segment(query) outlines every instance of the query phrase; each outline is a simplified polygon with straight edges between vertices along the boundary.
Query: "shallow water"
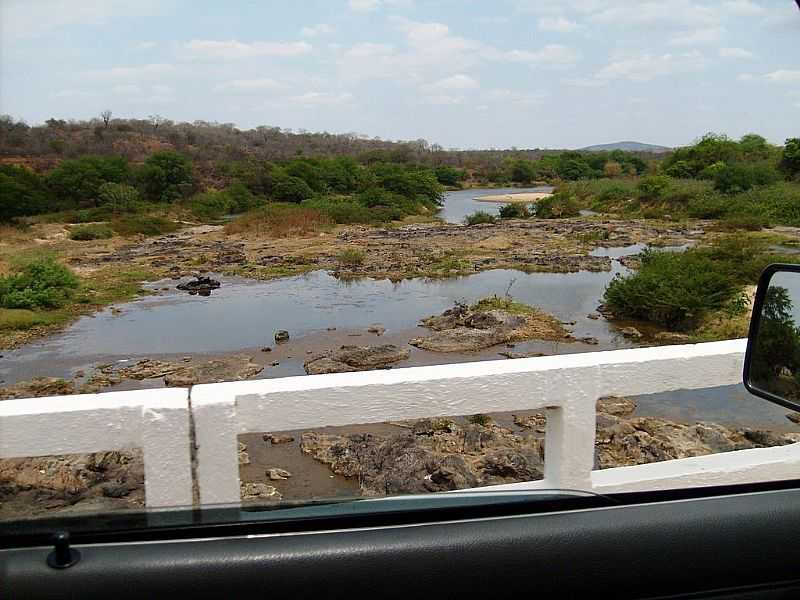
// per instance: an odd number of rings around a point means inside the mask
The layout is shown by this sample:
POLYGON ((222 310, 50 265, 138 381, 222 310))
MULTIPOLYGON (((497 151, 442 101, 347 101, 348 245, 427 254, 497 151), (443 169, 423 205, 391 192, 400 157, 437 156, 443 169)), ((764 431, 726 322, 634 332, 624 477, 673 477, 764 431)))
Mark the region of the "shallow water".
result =
POLYGON ((500 208, 506 203, 494 202, 481 202, 474 199, 477 197, 487 195, 513 194, 527 192, 550 192, 554 189, 549 185, 529 188, 500 188, 470 189, 446 192, 443 206, 438 215, 448 223, 463 223, 466 216, 480 210, 494 215, 498 215, 500 208))

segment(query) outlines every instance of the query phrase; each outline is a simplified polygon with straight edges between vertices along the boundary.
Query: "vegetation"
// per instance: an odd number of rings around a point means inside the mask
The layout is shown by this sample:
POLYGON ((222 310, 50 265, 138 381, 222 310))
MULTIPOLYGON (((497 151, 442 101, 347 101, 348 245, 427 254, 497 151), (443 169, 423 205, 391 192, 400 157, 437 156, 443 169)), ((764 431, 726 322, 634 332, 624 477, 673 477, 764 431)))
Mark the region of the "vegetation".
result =
POLYGON ((315 234, 331 227, 332 221, 329 215, 318 209, 290 204, 282 204, 274 203, 248 212, 226 226, 225 231, 231 234, 243 234, 260 236, 267 235, 274 237, 287 237, 293 235, 302 235, 315 234))
POLYGON ((69 233, 69 239, 77 241, 85 241, 101 239, 107 239, 113 237, 114 233, 113 229, 107 225, 101 224, 88 224, 75 227, 72 228, 69 233))
POLYGON ((513 314, 522 316, 536 314, 539 312, 536 308, 523 303, 514 301, 510 296, 502 296, 495 295, 481 299, 471 306, 472 310, 480 311, 495 310, 502 310, 513 314))
POLYGON ((496 222, 497 218, 489 213, 484 211, 478 211, 466 216, 464 221, 467 226, 471 226, 481 224, 492 224, 496 222))
POLYGON ((617 275, 605 291, 605 302, 616 315, 653 322, 671 329, 689 330, 699 325, 703 318, 712 312, 727 309, 735 313, 744 309, 741 293, 744 285, 754 285, 764 267, 775 259, 767 252, 765 243, 757 237, 740 234, 723 237, 712 246, 692 249, 679 253, 648 249, 643 253, 640 270, 625 276, 617 275))
POLYGON ((510 203, 502 206, 499 210, 499 215, 501 219, 525 219, 531 217, 533 213, 527 205, 523 203, 510 203))
POLYGON ((356 248, 346 248, 337 255, 337 260, 340 265, 347 268, 352 268, 360 266, 365 261, 365 254, 363 250, 356 248))
POLYGON ((63 307, 74 293, 79 284, 79 280, 71 271, 51 257, 40 257, 18 266, 16 272, 0 278, 0 307, 8 309, 50 309, 63 307))
POLYGON ((784 397, 797 398, 800 391, 800 333, 792 314, 793 305, 788 290, 784 287, 769 285, 760 316, 759 331, 753 351, 750 372, 751 380, 760 388, 784 397))
POLYGON ((173 232, 178 229, 178 224, 173 221, 162 217, 149 215, 133 215, 120 218, 112 221, 111 228, 118 234, 124 236, 140 235, 151 236, 160 235, 173 232))

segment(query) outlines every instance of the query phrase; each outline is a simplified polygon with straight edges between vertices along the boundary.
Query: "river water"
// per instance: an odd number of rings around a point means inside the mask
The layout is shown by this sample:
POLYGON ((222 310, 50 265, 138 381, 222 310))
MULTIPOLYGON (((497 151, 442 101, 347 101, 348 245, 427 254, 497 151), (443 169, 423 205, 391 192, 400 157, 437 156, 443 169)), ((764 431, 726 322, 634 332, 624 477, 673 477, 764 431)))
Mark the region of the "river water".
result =
MULTIPOLYGON (((571 353, 632 347, 633 343, 619 334, 619 325, 586 317, 595 310, 610 279, 627 270, 615 259, 609 272, 529 273, 507 270, 491 270, 464 277, 441 280, 412 279, 396 283, 385 280, 340 280, 323 271, 265 282, 219 276, 223 286, 209 297, 193 296, 175 290, 172 280, 146 284, 153 294, 79 319, 63 332, 6 353, 0 360, 0 379, 8 383, 40 376, 71 377, 75 372, 102 363, 134 361, 143 357, 158 358, 220 354, 246 351, 267 367, 258 377, 277 377, 302 374, 305 355, 342 344, 394 343, 409 348, 412 356, 398 367, 499 358, 502 348, 463 354, 432 353, 407 346, 408 339, 426 333, 417 326, 421 318, 439 313, 458 302, 470 302, 494 294, 502 295, 509 289, 513 299, 542 308, 567 323, 576 338, 588 336, 598 339, 598 345, 534 341, 517 344, 513 352, 571 353), (258 350, 271 345, 275 330, 289 330, 292 341, 266 354, 258 350), (365 332, 367 326, 380 323, 388 331, 380 338, 365 332)), ((726 423, 743 423, 784 429, 789 426, 784 410, 749 396, 741 385, 696 392, 661 394, 640 399, 640 413, 684 420, 706 419, 726 423)), ((497 211, 498 205, 473 202, 471 198, 481 194, 523 191, 515 190, 470 190, 447 193, 444 210, 446 220, 458 220, 474 210, 471 203, 497 211)), ((645 246, 637 245, 620 248, 597 248, 592 254, 614 258, 639 253, 645 246)), ((125 382, 122 387, 143 384, 139 382, 125 382)))
POLYGON ((453 191, 445 193, 445 201, 439 216, 448 223, 462 223, 466 216, 477 211, 481 211, 497 215, 504 203, 492 202, 483 202, 475 200, 476 197, 486 195, 494 195, 511 194, 527 192, 551 192, 554 188, 549 185, 529 188, 508 188, 474 189, 453 191))

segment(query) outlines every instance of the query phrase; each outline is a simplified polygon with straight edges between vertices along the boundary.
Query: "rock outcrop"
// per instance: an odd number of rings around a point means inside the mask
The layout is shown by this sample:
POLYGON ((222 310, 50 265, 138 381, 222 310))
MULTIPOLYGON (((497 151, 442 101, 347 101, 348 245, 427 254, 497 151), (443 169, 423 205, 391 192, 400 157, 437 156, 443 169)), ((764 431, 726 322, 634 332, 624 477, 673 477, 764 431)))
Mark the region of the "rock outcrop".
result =
POLYGON ((386 368, 409 357, 409 351, 392 344, 368 346, 341 345, 339 349, 332 350, 324 354, 311 357, 305 362, 304 367, 308 374, 338 373, 386 368))

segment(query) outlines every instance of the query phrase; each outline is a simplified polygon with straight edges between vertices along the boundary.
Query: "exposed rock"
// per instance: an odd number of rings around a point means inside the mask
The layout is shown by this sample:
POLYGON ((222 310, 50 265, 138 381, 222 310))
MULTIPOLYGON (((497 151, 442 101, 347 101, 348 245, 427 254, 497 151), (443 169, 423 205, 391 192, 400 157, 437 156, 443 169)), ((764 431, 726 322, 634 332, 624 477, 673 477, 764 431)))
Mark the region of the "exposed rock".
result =
POLYGON ((283 497, 274 486, 259 482, 242 482, 240 486, 241 497, 242 501, 256 501, 271 500, 275 501, 279 500, 283 497))
POLYGON ((599 319, 601 315, 599 313, 595 312, 587 314, 587 318, 593 320, 597 320, 599 319))
POLYGON ((603 397, 597 400, 596 409, 599 412, 618 417, 626 417, 630 416, 635 412, 637 405, 635 401, 628 398, 611 396, 603 397))
POLYGON ((51 510, 61 510, 69 507, 86 508, 90 503, 101 504, 105 510, 142 508, 144 504, 144 471, 142 455, 139 450, 88 453, 86 454, 7 459, 0 460, 0 518, 17 518, 42 514, 51 510))
POLYGON ((389 438, 361 433, 344 436, 329 435, 312 432, 304 433, 301 440, 301 450, 331 467, 333 472, 348 477, 358 477, 363 493, 369 496, 390 494, 436 492, 515 481, 541 478, 543 465, 540 440, 532 438, 522 438, 503 428, 496 426, 468 425, 462 428, 454 425, 448 430, 441 430, 430 435, 400 434, 389 438))
POLYGON ((590 345, 597 345, 599 344, 599 340, 597 338, 589 336, 584 336, 586 337, 579 338, 579 340, 577 341, 590 345))
POLYGON ((270 468, 266 470, 267 477, 271 480, 286 480, 292 476, 290 472, 280 468, 270 468))
POLYGON ((386 332, 386 328, 378 324, 374 324, 370 326, 369 326, 367 330, 368 332, 373 333, 374 333, 379 336, 386 332))
POLYGON ((434 331, 431 335, 414 338, 408 343, 422 349, 439 352, 457 352, 474 351, 505 343, 534 339, 569 341, 575 340, 554 317, 532 308, 529 314, 521 315, 498 309, 482 310, 457 303, 454 307, 446 310, 440 315, 436 315, 422 319, 421 325, 434 331))
POLYGON ((177 285, 176 288, 183 291, 187 291, 191 294, 198 294, 204 296, 210 295, 213 290, 217 289, 221 286, 220 282, 209 277, 197 275, 194 275, 195 280, 183 283, 177 285))
POLYGON ((512 416, 514 424, 525 429, 532 429, 542 433, 545 431, 546 421, 546 416, 542 413, 536 413, 529 415, 520 415, 514 414, 512 416))
POLYGON ((327 352, 323 355, 310 358, 304 365, 307 374, 314 374, 344 372, 379 369, 386 367, 408 358, 410 354, 408 350, 400 348, 392 344, 385 344, 376 346, 363 346, 343 345, 338 349, 327 352))
POLYGON ((40 377, 32 380, 20 382, 0 389, 0 400, 16 399, 21 398, 54 396, 75 394, 76 390, 73 383, 60 378, 46 377, 40 377))
POLYGON ((788 413, 786 416, 787 419, 796 424, 800 424, 800 412, 791 412, 793 413, 788 413))
POLYGON ((238 446, 238 465, 246 465, 250 464, 250 460, 249 455, 247 451, 247 445, 239 441, 238 446))
POLYGON ((628 326, 630 327, 624 327, 619 330, 621 334, 625 337, 635 339, 639 339, 643 337, 643 335, 638 329, 628 326))
POLYGON ((264 434, 263 439, 265 442, 269 442, 273 445, 290 443, 294 441, 294 437, 289 435, 271 434, 264 434))
POLYGON ((285 330, 277 330, 274 335, 274 339, 276 343, 287 342, 290 338, 289 332, 285 330))
POLYGON ((688 343, 691 339, 690 335, 674 332, 662 331, 664 332, 659 332, 654 335, 654 339, 658 341, 664 342, 675 343, 688 343))
POLYGON ((541 352, 517 352, 503 351, 498 353, 501 356, 511 359, 526 358, 539 357, 546 356, 546 354, 541 352))
POLYGON ((264 353, 267 353, 272 351, 272 348, 267 346, 261 348, 260 351, 264 353))

